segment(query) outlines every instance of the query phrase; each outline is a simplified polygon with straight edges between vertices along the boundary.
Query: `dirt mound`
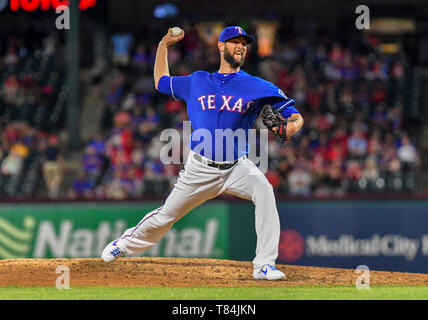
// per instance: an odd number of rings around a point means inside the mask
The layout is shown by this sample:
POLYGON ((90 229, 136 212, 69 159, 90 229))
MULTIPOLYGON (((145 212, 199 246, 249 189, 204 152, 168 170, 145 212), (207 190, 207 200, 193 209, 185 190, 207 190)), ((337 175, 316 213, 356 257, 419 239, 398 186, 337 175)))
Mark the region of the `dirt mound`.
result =
MULTIPOLYGON (((196 287, 207 286, 280 286, 355 285, 356 280, 359 275, 353 269, 347 269, 278 265, 276 266, 287 275, 287 279, 282 281, 259 281, 252 279, 252 262, 233 261, 229 260, 169 258, 138 258, 126 257, 112 263, 105 263, 100 259, 32 259, 0 260, 0 286, 56 286, 56 279, 63 273, 56 267, 67 266, 70 273, 70 286, 136 286, 179 287, 192 286, 196 287)), ((370 285, 428 285, 428 274, 370 271, 370 285)))

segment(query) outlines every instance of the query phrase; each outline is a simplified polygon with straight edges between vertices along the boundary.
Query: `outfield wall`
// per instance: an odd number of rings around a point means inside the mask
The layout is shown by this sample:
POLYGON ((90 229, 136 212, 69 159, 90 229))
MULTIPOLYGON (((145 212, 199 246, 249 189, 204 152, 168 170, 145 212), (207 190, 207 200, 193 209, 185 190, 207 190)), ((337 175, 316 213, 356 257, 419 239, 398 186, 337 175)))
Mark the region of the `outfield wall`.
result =
MULTIPOLYGON (((355 268, 359 265, 365 265, 374 270, 414 272, 428 272, 428 200, 399 201, 277 201, 281 224, 281 234, 278 263, 332 267, 355 268)), ((160 200, 139 202, 75 202, 6 204, 0 204, 0 259, 21 258, 99 257, 102 250, 107 243, 121 235, 126 229, 137 225, 144 215, 160 206, 160 200)), ((218 258, 251 261, 254 256, 256 237, 254 229, 254 207, 251 202, 218 200, 206 203, 195 209, 177 222, 158 244, 140 255, 145 256, 218 258)))

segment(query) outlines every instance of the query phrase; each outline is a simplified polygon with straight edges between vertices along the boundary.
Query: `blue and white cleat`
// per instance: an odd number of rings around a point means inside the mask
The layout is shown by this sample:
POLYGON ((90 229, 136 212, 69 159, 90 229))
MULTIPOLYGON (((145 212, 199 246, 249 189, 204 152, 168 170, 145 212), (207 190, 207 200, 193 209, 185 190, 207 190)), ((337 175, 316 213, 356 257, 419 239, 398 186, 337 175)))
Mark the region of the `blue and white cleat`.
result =
POLYGON ((274 266, 270 264, 267 264, 262 267, 257 269, 254 269, 253 274, 254 279, 274 280, 285 279, 286 277, 284 273, 279 270, 274 266))
POLYGON ((118 240, 115 240, 108 244, 104 249, 102 253, 101 257, 104 261, 105 262, 112 262, 116 260, 125 254, 126 252, 117 245, 118 240))

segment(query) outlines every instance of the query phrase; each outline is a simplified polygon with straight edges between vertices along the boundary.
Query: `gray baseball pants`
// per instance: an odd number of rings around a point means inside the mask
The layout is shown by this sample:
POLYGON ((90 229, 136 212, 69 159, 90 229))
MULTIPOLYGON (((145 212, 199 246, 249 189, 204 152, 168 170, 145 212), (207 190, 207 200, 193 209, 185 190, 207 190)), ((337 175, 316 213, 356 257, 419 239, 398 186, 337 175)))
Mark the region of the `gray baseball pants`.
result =
MULTIPOLYGON (((194 208, 208 200, 215 198, 223 193, 229 194, 252 201, 255 206, 255 227, 257 238, 255 257, 252 262, 255 268, 259 268, 265 264, 275 265, 275 261, 278 255, 278 250, 280 231, 280 223, 273 188, 265 176, 249 158, 241 158, 237 164, 230 169, 222 170, 208 166, 194 159, 195 152, 190 151, 185 167, 180 173, 177 181, 173 189, 162 206, 145 215, 138 225, 125 231, 116 244, 130 254, 135 254, 147 249, 156 244, 166 233, 174 223, 194 208)), ((203 162, 208 159, 202 157, 203 162)))

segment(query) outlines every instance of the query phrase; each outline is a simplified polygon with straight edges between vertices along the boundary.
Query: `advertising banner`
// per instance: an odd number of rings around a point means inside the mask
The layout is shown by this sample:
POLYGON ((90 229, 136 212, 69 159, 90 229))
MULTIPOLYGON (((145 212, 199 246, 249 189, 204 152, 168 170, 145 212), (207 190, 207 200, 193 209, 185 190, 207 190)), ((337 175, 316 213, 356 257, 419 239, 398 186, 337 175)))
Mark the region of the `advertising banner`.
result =
MULTIPOLYGON (((363 264, 374 270, 428 273, 428 201, 305 201, 277 201, 281 224, 278 263, 326 267, 353 268, 363 264)), ((153 202, 121 203, 64 203, 42 204, 0 204, 0 259, 27 258, 62 258, 99 257, 106 244, 120 236, 126 229, 137 225, 145 214, 159 207, 163 203, 153 202)), ((136 256, 171 257, 202 257, 251 261, 255 255, 256 236, 254 226, 254 205, 249 201, 209 201, 192 211, 175 223, 165 236, 154 246, 136 256)))
MULTIPOLYGON (((41 204, 5 204, 0 206, 0 259, 27 258, 70 258, 99 257, 106 244, 120 236, 127 229, 137 225, 145 214, 159 207, 161 203, 145 203, 123 203, 41 204)), ((141 254, 147 256, 172 257, 186 257, 229 258, 228 214, 227 205, 222 203, 206 203, 192 211, 175 223, 162 240, 153 247, 141 254)))
POLYGON ((278 207, 281 223, 281 234, 278 259, 280 263, 302 265, 349 268, 355 268, 360 265, 366 265, 369 269, 378 270, 428 273, 428 201, 360 201, 340 202, 309 201, 307 202, 279 202, 278 207))

